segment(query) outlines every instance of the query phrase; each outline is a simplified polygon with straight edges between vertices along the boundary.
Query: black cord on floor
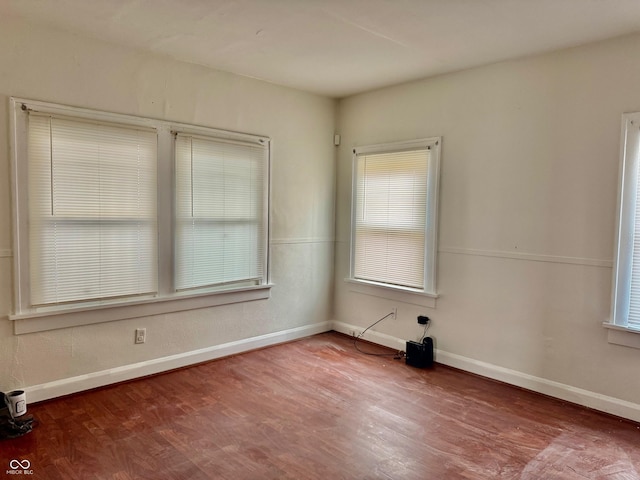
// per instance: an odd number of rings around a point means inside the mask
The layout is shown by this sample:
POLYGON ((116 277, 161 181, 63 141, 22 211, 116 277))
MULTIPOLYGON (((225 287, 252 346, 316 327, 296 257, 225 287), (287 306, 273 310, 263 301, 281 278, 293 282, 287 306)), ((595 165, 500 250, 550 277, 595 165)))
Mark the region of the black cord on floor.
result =
POLYGON ((366 355, 383 357, 384 356, 391 356, 395 359, 401 359, 405 356, 404 352, 400 351, 393 353, 377 353, 367 352, 360 349, 357 342, 368 330, 377 324, 384 320, 390 316, 394 315, 395 312, 391 312, 384 316, 369 326, 362 332, 358 335, 354 337, 354 347, 358 352, 366 355))

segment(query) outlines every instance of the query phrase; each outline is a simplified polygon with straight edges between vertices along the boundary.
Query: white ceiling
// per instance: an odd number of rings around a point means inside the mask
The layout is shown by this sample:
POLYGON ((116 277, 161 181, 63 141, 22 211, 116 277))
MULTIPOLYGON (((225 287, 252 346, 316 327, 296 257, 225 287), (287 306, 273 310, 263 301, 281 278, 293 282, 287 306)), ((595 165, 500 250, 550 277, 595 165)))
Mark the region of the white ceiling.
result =
POLYGON ((465 68, 591 42, 640 30, 640 0, 0 0, 0 15, 48 25, 69 31, 170 56, 174 58, 333 97, 342 97, 367 90, 465 68))

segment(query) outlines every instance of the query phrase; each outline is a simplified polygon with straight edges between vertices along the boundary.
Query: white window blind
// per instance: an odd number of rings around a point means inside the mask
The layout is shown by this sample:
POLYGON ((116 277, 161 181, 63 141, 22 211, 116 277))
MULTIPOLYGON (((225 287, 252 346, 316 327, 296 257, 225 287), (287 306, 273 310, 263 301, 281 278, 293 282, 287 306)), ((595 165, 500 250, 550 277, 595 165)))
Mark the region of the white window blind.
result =
POLYGON ((33 306, 151 294, 157 291, 156 163, 157 159, 157 136, 155 131, 133 127, 58 117, 30 112, 28 120, 27 148, 28 152, 30 275, 30 301, 33 306))
POLYGON ((627 326, 631 328, 640 329, 640 195, 637 194, 640 187, 640 177, 639 173, 640 162, 637 157, 639 152, 638 145, 640 138, 638 134, 638 129, 636 126, 630 140, 636 144, 631 148, 635 153, 634 169, 633 174, 635 186, 635 195, 633 207, 633 235, 631 261, 631 270, 629 302, 629 309, 627 321, 627 326))
POLYGON ((426 205, 430 151, 426 149, 398 152, 363 155, 357 156, 357 190, 355 230, 355 278, 421 289, 424 289, 425 226, 427 222, 426 205))
POLYGON ((617 241, 617 256, 615 264, 613 314, 613 321, 617 325, 633 329, 640 330, 640 173, 640 113, 624 114, 621 156, 621 184, 620 211, 617 241))
POLYGON ((351 259, 350 280, 436 296, 437 211, 440 142, 440 137, 354 148, 351 259))
POLYGON ((266 282, 266 252, 267 222, 266 205, 268 166, 268 144, 264 142, 245 142, 182 134, 178 134, 176 140, 176 235, 175 286, 178 291, 206 286, 239 285, 258 285, 266 282))

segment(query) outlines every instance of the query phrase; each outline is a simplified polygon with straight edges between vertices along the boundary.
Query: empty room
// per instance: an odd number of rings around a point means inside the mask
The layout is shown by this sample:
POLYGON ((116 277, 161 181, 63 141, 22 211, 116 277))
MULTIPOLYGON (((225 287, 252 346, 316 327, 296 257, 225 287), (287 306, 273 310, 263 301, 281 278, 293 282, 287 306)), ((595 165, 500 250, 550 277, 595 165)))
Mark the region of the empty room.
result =
POLYGON ((640 4, 635 0, 182 0, 0 0, 0 392, 0 476, 51 479, 640 479, 640 237, 634 234, 640 219, 640 4))

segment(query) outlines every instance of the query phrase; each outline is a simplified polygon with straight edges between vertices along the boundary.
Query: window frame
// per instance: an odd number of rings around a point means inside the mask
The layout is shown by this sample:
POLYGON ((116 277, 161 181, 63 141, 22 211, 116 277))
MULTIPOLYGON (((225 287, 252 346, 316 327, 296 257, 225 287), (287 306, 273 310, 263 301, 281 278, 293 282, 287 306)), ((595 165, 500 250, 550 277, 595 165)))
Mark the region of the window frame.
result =
POLYGON ((352 152, 352 188, 351 211, 350 262, 348 282, 365 286, 380 287, 390 294, 394 292, 414 294, 434 298, 438 298, 437 287, 438 213, 440 164, 442 137, 438 136, 407 141, 362 146, 354 148, 352 152), (431 149, 431 158, 428 167, 428 174, 426 216, 432 219, 431 224, 425 221, 424 287, 421 289, 402 286, 379 281, 367 280, 356 278, 355 274, 356 222, 358 189, 357 163, 359 155, 401 152, 413 149, 431 149))
POLYGON ((616 216, 616 230, 615 234, 611 302, 611 314, 609 320, 603 323, 604 327, 608 329, 608 343, 640 348, 640 328, 630 327, 628 323, 628 314, 630 299, 632 266, 633 262, 633 239, 636 228, 640 228, 635 222, 637 197, 640 193, 639 174, 640 176, 640 112, 623 113, 621 127, 619 173, 618 178, 618 196, 616 216))
POLYGON ((13 307, 9 319, 13 321, 15 334, 27 333, 194 309, 269 298, 272 285, 270 281, 270 215, 271 139, 266 136, 235 132, 188 124, 81 108, 14 97, 10 97, 10 140, 13 242, 13 307), (28 222, 28 167, 27 163, 28 109, 86 120, 155 129, 158 136, 157 157, 157 221, 158 243, 157 294, 135 299, 118 299, 56 306, 32 307, 29 300, 29 280, 30 276, 28 222), (264 184, 264 202, 265 242, 264 275, 258 285, 227 288, 205 288, 181 292, 175 291, 173 261, 174 252, 175 192, 174 176, 175 172, 175 136, 177 132, 233 141, 261 143, 267 149, 264 184))
MULTIPOLYGON (((265 196, 253 195, 257 190, 250 190, 249 198, 253 200, 259 208, 253 209, 247 204, 242 205, 250 210, 248 218, 239 218, 229 217, 229 211, 218 211, 216 216, 202 205, 198 207, 199 213, 195 213, 193 209, 197 204, 194 196, 196 189, 193 174, 193 157, 188 170, 192 180, 188 180, 191 195, 188 201, 192 206, 191 213, 186 216, 180 210, 180 170, 178 150, 178 143, 180 139, 184 140, 189 139, 193 147, 193 142, 204 142, 215 145, 216 149, 227 150, 233 148, 252 151, 249 156, 243 156, 243 160, 247 160, 251 163, 261 157, 257 163, 262 163, 257 170, 262 183, 259 191, 266 193, 268 169, 264 162, 264 155, 268 157, 269 151, 263 139, 258 139, 254 142, 244 142, 224 140, 217 137, 206 136, 180 131, 174 137, 174 161, 175 171, 174 186, 175 190, 174 215, 174 239, 175 243, 174 258, 175 273, 174 278, 174 287, 176 292, 196 291, 209 288, 216 289, 227 289, 226 282, 231 285, 252 285, 257 281, 259 285, 261 280, 266 274, 266 260, 262 262, 253 260, 260 260, 261 256, 266 259, 268 251, 268 243, 266 239, 268 231, 268 225, 265 221, 268 217, 268 204, 265 196), (184 233, 180 223, 185 222, 190 223, 195 223, 201 226, 206 224, 227 226, 234 225, 252 225, 256 227, 256 238, 257 256, 253 258, 251 263, 256 268, 256 274, 238 279, 227 278, 217 284, 187 285, 178 285, 180 276, 178 272, 180 264, 181 254, 186 254, 184 250, 180 251, 180 234, 184 233), (204 216, 202 210, 207 210, 204 216), (260 276, 259 271, 265 272, 260 276)), ((223 195, 229 193, 223 185, 223 195)), ((202 178, 210 178, 203 174, 202 178)), ((223 203, 228 199, 225 195, 223 203)), ((206 280, 213 280, 210 276, 206 280)), ((222 164, 227 164, 223 159, 222 164)), ((251 174, 255 173, 251 168, 251 174)), ((241 179, 247 181, 246 177, 241 179)), ((227 232, 225 237, 231 233, 227 232)))
POLYGON ((29 207, 28 224, 30 239, 28 253, 32 268, 30 273, 29 296, 33 307, 48 307, 121 298, 128 299, 149 297, 157 292, 157 143, 157 130, 136 126, 86 120, 28 109, 25 115, 28 126, 27 148, 35 148, 27 153, 27 186, 29 207), (94 186, 85 191, 84 185, 94 186))

